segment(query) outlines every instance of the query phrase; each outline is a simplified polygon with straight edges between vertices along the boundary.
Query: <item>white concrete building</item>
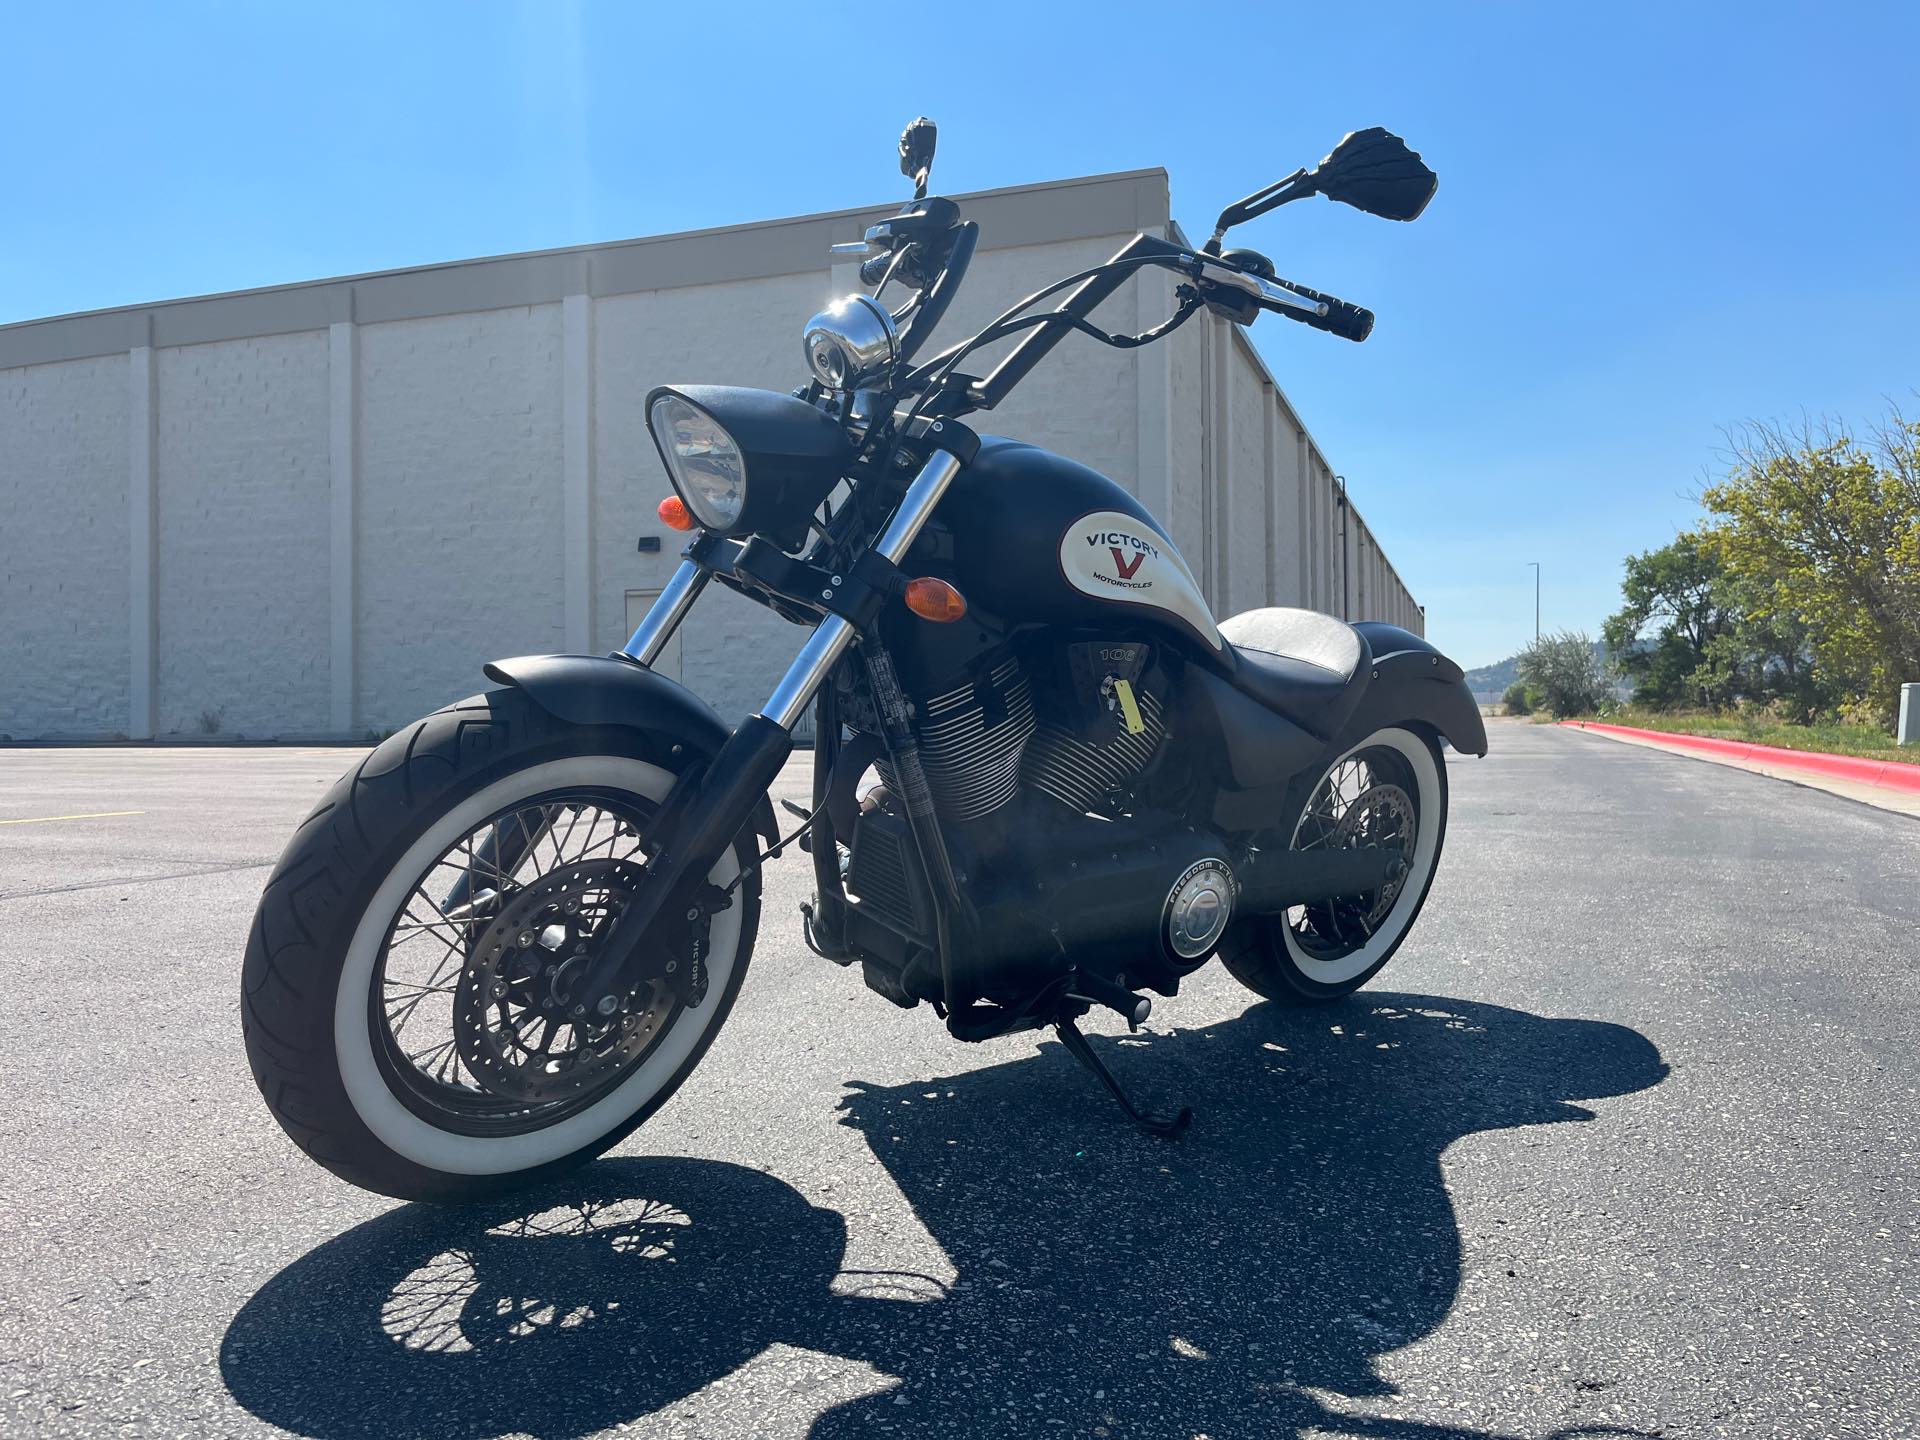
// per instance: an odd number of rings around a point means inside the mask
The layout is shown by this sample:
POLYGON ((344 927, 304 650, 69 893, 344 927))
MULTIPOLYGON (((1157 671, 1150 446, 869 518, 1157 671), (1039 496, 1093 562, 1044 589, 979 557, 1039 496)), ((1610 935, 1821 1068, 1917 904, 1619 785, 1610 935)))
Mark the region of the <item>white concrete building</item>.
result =
MULTIPOLYGON (((654 517, 666 485, 639 402, 654 383, 702 380, 788 389, 803 379, 800 327, 827 297, 856 288, 853 265, 830 266, 827 249, 896 207, 892 204, 766 223, 418 268, 0 326, 0 736, 362 737, 482 688, 482 661, 525 651, 612 651, 675 565, 680 540, 654 517)), ((1423 629, 1423 617, 1363 520, 1342 504, 1331 468, 1242 332, 1206 315, 1161 344, 1123 353, 1070 337, 981 428, 1034 441, 1101 469, 1136 493, 1169 527, 1219 615, 1277 602, 1423 629)), ((941 337, 962 335, 1040 285, 1106 258, 1139 229, 1172 234, 1165 172, 1149 169, 961 197, 983 230, 980 250, 941 337)), ((671 663, 731 720, 758 704, 790 657, 799 632, 716 586, 700 604, 671 663)), ((1098 313, 1110 329, 1144 329, 1170 310, 1173 278, 1149 270, 1098 313)))

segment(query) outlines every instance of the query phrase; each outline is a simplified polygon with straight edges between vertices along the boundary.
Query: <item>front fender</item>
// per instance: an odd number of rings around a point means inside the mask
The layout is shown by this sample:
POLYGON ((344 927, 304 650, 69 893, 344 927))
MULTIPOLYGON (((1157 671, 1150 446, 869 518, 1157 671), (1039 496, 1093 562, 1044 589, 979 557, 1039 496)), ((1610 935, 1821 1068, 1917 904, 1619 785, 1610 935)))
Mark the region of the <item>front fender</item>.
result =
POLYGON ((1343 749, 1380 727, 1407 721, 1423 722, 1439 733, 1457 751, 1484 757, 1489 748, 1480 707, 1465 684, 1463 670, 1422 637, 1393 625, 1364 621, 1353 627, 1366 636, 1374 656, 1370 684, 1334 748, 1343 749))
MULTIPOLYGON (((494 682, 515 688, 546 713, 566 723, 584 727, 613 726, 635 731, 661 743, 667 752, 663 760, 682 752, 709 762, 729 739, 731 730, 712 707, 685 686, 630 659, 588 655, 555 654, 512 657, 487 663, 483 672, 494 682)), ((770 801, 763 796, 754 813, 753 828, 771 844, 778 839, 778 827, 770 801)))

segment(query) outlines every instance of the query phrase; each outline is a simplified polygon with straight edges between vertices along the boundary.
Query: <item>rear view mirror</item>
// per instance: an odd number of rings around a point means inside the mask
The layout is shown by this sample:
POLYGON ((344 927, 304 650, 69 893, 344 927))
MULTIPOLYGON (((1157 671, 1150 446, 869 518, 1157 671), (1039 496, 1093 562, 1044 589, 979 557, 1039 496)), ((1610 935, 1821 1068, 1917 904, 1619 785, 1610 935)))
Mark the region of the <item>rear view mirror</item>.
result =
POLYGON ((1348 134, 1304 181, 1301 189, 1319 193, 1373 215, 1409 222, 1420 215, 1437 189, 1437 177, 1400 138, 1377 126, 1348 134))
POLYGON ((936 149, 937 127, 932 120, 923 116, 911 122, 904 130, 899 140, 900 172, 915 182, 915 199, 924 198, 936 149))

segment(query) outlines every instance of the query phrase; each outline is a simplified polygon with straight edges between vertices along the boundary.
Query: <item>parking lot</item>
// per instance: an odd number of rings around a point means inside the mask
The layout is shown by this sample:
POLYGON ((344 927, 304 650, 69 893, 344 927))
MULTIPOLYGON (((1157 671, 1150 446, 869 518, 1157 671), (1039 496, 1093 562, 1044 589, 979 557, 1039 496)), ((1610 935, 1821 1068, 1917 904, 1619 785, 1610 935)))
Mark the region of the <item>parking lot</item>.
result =
POLYGON ((281 843, 355 750, 211 748, 0 751, 0 1053, 9 1094, 0 1121, 0 1428, 11 1434, 434 1436, 468 1435, 1162 1437, 1915 1436, 1920 1423, 1920 822, 1766 778, 1546 727, 1500 724, 1488 760, 1448 756, 1455 811, 1428 913, 1389 970, 1352 1001, 1304 1013, 1266 1005, 1210 966, 1135 1039, 1106 1024, 1095 1044, 1148 1099, 1192 1104, 1196 1124, 1177 1144, 1137 1135, 1051 1038, 957 1045, 928 1011, 900 1012, 801 946, 794 907, 811 886, 804 859, 771 865, 759 947, 738 1008, 702 1067, 652 1123, 595 1166, 528 1199, 461 1211, 400 1204, 352 1190, 304 1160, 254 1094, 239 1040, 238 966, 252 907, 281 843))

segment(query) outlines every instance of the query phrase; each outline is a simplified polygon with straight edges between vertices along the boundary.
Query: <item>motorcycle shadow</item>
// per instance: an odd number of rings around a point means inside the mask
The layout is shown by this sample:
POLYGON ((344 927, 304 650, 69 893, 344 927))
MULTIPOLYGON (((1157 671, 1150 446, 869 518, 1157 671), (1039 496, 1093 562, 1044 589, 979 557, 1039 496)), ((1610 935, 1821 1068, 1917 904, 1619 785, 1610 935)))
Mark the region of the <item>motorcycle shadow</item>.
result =
MULTIPOLYGON (((901 1383, 828 1410, 812 1426, 818 1440, 884 1429, 904 1435, 1172 1437, 1328 1433, 1410 1440, 1464 1440, 1484 1432, 1344 1414, 1309 1391, 1357 1397, 1392 1395, 1373 1363, 1443 1321, 1460 1282, 1460 1239, 1438 1160, 1452 1141, 1480 1131, 1593 1118, 1574 1103, 1657 1085, 1667 1072, 1651 1042, 1627 1027, 1431 997, 1365 991, 1330 1008, 1295 1013, 1264 1005, 1214 1027, 1094 1044, 1131 1084, 1193 1103, 1198 1119, 1185 1139, 1169 1145, 1130 1130, 1057 1044, 967 1073, 890 1088, 856 1082, 843 1106, 953 1265, 957 1281, 842 1274, 845 1221, 771 1176, 726 1163, 688 1159, 608 1159, 537 1193, 459 1210, 407 1205, 322 1245, 264 1285, 232 1322, 221 1349, 222 1375, 236 1400, 263 1420, 311 1436, 579 1435, 651 1414, 693 1394, 778 1342, 867 1362, 901 1383)), ((750 1409, 730 1434, 761 1430, 750 1409)))

